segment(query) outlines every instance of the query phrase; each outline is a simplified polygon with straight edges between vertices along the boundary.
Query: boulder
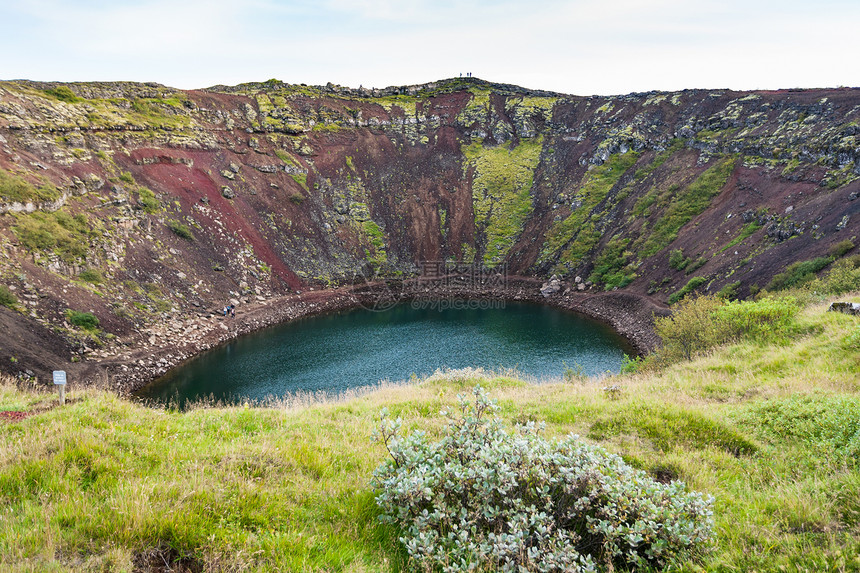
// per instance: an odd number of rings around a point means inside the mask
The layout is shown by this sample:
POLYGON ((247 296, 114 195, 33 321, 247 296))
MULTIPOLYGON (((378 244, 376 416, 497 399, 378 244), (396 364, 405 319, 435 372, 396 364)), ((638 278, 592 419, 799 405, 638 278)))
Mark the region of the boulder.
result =
POLYGON ((540 290, 541 294, 546 298, 558 292, 561 288, 561 282, 556 275, 552 275, 549 281, 543 284, 540 290))
POLYGON ((227 186, 223 186, 221 190, 221 192, 222 196, 228 199, 232 199, 235 198, 236 194, 235 193, 231 188, 227 186))

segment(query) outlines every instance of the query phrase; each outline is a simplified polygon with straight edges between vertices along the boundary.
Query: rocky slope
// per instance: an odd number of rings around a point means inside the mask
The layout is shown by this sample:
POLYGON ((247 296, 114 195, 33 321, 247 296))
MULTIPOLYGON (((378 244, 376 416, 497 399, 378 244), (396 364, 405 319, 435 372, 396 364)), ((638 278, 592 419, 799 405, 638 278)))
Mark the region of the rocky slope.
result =
POLYGON ((464 78, 378 90, 263 83, 184 92, 155 84, 0 82, 0 303, 0 321, 7 335, 0 345, 0 370, 43 374, 72 360, 91 378, 96 370, 83 367, 149 353, 171 341, 221 340, 232 327, 212 322, 212 312, 232 300, 241 307, 265 306, 278 297, 352 283, 357 276, 409 278, 426 270, 425 261, 474 264, 520 276, 561 277, 563 286, 549 297, 622 289, 663 303, 690 282, 705 293, 728 289, 743 297, 764 286, 791 262, 844 255, 860 225, 860 89, 743 92, 698 90, 605 97, 575 97, 464 78), (96 329, 82 313, 90 313, 100 321, 96 329))

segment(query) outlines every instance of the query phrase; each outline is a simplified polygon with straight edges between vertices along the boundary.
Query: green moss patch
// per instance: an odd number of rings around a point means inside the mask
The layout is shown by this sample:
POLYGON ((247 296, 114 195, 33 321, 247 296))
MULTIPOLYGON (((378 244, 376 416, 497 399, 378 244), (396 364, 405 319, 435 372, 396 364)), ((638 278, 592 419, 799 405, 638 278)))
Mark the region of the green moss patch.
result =
POLYGON ((705 171, 685 189, 681 190, 672 198, 666 211, 651 228, 651 232, 638 251, 641 258, 650 257, 669 245, 676 239, 680 229, 694 217, 703 212, 709 205, 712 199, 718 195, 726 184, 734 169, 736 161, 734 157, 727 157, 705 171))
POLYGON ((387 261, 387 253, 385 249, 385 238, 383 230, 378 224, 371 220, 361 221, 361 227, 364 237, 370 243, 369 247, 364 250, 368 261, 376 268, 382 267, 387 261))
POLYGON ((486 245, 483 259, 486 265, 492 266, 502 261, 522 232, 524 224, 533 211, 533 201, 531 192, 535 170, 538 164, 543 141, 539 139, 534 141, 522 141, 516 146, 486 147, 476 142, 463 149, 466 167, 472 169, 472 189, 476 228, 486 236, 486 245))
POLYGON ((603 285, 606 291, 616 287, 621 288, 628 285, 636 278, 635 265, 629 263, 633 253, 626 249, 631 240, 614 237, 595 259, 594 269, 588 279, 595 283, 603 285))
POLYGON ((636 162, 640 155, 634 152, 612 155, 605 163, 589 170, 583 178, 575 199, 580 203, 567 218, 554 224, 547 234, 541 254, 540 261, 550 260, 557 252, 561 251, 561 261, 575 265, 579 263, 596 245, 600 238, 600 233, 596 231, 595 223, 599 217, 593 211, 601 204, 619 180, 636 162))
POLYGON ((142 187, 138 189, 138 203, 145 212, 151 214, 158 213, 161 209, 161 204, 155 195, 154 192, 149 189, 142 187))
POLYGON ((180 237, 187 240, 194 240, 194 236, 192 232, 187 225, 176 220, 168 220, 167 223, 168 228, 175 234, 180 237))
POLYGON ((88 312, 82 312, 69 309, 66 314, 69 323, 84 330, 91 331, 98 329, 100 322, 96 316, 88 312))

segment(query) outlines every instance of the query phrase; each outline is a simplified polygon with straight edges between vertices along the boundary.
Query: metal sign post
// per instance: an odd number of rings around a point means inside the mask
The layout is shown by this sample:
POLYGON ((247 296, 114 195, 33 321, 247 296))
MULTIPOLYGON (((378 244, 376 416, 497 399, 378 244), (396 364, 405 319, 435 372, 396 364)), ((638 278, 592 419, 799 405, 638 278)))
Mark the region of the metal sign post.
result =
POLYGON ((59 399, 60 405, 64 405, 65 401, 65 389, 67 381, 66 371, 53 371, 53 380, 54 384, 58 387, 59 393, 59 399))

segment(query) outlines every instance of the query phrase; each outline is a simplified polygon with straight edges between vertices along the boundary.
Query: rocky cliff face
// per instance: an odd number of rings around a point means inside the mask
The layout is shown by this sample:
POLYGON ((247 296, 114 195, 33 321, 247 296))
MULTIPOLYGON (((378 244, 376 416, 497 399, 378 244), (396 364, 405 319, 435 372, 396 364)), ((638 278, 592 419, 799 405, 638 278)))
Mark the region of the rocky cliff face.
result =
POLYGON ((245 304, 286 293, 328 287, 350 281, 357 273, 404 277, 418 274, 424 261, 474 262, 521 275, 559 275, 574 289, 593 291, 618 288, 664 300, 698 276, 699 290, 714 292, 730 284, 743 297, 793 262, 828 254, 835 245, 855 238, 860 221, 860 89, 764 92, 692 91, 601 97, 576 97, 488 83, 471 78, 379 90, 262 83, 185 92, 154 84, 0 82, 0 293, 14 310, 0 307, 0 321, 18 334, 0 345, 0 369, 17 372, 33 344, 49 347, 56 356, 94 359, 123 344, 141 345, 153 328, 183 321, 234 300, 245 304), (81 327, 79 311, 99 318, 99 333, 81 327))

